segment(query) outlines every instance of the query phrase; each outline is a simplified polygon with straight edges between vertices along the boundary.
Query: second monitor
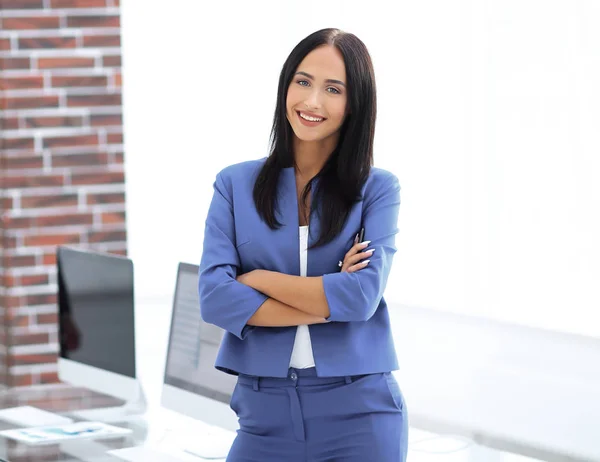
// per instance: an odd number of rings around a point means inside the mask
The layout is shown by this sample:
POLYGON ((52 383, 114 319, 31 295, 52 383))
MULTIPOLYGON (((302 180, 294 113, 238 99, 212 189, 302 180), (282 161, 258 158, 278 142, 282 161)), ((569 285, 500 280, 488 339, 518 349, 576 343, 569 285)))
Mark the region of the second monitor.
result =
POLYGON ((198 291, 198 265, 179 263, 172 313, 170 332, 161 401, 162 407, 231 431, 238 429, 237 415, 229 408, 230 399, 238 378, 215 369, 214 364, 224 331, 220 328, 202 321, 200 314, 200 305, 198 291))

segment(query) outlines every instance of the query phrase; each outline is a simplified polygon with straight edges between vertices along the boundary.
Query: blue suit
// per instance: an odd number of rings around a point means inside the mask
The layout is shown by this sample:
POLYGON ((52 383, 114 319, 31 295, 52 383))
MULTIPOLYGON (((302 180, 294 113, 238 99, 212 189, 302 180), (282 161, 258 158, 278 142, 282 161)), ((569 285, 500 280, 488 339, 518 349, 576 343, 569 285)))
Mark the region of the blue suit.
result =
MULTIPOLYGON (((268 297, 236 280, 237 275, 256 269, 265 269, 292 275, 300 275, 298 207, 294 167, 282 169, 279 180, 276 215, 283 227, 272 231, 258 214, 254 205, 252 191, 257 174, 264 163, 263 159, 232 165, 222 170, 216 177, 213 197, 206 221, 204 244, 199 273, 199 290, 202 319, 226 330, 215 365, 218 369, 240 376, 232 402, 236 401, 236 394, 245 393, 249 379, 280 379, 281 387, 293 387, 300 397, 298 374, 313 374, 309 381, 312 385, 320 380, 341 380, 359 392, 356 384, 379 376, 378 385, 404 433, 399 437, 402 442, 406 437, 404 401, 389 372, 397 369, 398 365, 391 332, 388 309, 383 294, 396 250, 395 241, 400 200, 400 188, 397 178, 387 171, 374 167, 362 189, 362 200, 354 205, 340 234, 328 244, 307 251, 307 276, 323 276, 323 285, 330 312, 329 323, 310 325, 309 329, 316 368, 312 371, 299 372, 288 368, 297 327, 248 327, 247 322, 268 297), (367 267, 353 273, 341 272, 337 264, 352 246, 356 235, 363 226, 366 239, 375 250, 367 267)), ((319 213, 311 213, 309 225, 309 246, 315 242, 320 232, 319 213)), ((245 434, 244 454, 255 442, 258 448, 262 440, 255 441, 256 432, 245 432, 242 416, 239 410, 241 432, 245 434)), ((251 458, 235 457, 234 461, 271 460, 264 454, 251 458)), ((290 433, 298 441, 299 433, 290 426, 290 433)), ((314 455, 310 460, 334 460, 314 455)), ((405 460, 394 457, 384 459, 390 462, 405 460)), ((244 398, 238 402, 251 400, 252 393, 244 398)), ((286 461, 296 461, 286 453, 286 461)), ((365 455, 356 453, 357 461, 365 455)), ((343 460, 355 460, 346 455, 343 460)), ((253 392, 260 389, 258 382, 253 392)))

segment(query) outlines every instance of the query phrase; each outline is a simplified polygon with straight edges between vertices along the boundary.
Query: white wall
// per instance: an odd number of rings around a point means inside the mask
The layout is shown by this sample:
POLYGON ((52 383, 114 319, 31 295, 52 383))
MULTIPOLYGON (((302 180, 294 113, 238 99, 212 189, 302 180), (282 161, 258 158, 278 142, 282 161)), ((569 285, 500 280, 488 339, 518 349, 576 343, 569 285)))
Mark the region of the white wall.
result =
POLYGON ((600 87, 592 83, 600 81, 600 5, 592 0, 516 1, 473 0, 404 2, 321 1, 289 2, 267 1, 199 2, 191 0, 147 1, 142 10, 137 1, 123 1, 124 110, 129 238, 139 298, 171 297, 177 261, 199 262, 204 222, 215 173, 226 164, 266 155, 279 73, 285 57, 302 37, 322 27, 339 27, 355 33, 367 44, 374 59, 379 93, 379 118, 376 137, 376 165, 395 171, 402 185, 399 250, 386 297, 392 302, 507 320, 517 323, 600 337, 600 323, 595 322, 600 299, 600 158, 600 87))

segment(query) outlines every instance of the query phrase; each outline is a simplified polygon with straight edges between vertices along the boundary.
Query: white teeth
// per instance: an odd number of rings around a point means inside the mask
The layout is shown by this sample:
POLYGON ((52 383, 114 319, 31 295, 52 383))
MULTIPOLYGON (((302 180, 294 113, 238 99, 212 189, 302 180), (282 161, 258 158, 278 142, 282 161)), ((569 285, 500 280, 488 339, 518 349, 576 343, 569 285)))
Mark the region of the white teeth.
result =
POLYGON ((323 120, 323 118, 316 118, 308 116, 302 113, 299 113, 302 118, 308 121, 319 122, 323 120))

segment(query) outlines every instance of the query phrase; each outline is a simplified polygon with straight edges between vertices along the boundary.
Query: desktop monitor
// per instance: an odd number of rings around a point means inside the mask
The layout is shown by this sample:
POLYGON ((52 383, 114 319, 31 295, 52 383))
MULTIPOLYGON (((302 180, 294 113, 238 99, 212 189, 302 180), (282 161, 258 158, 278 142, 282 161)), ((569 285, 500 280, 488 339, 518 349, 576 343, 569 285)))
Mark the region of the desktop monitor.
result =
POLYGON ((162 407, 204 422, 230 430, 236 430, 238 426, 237 416, 229 407, 230 399, 238 377, 217 370, 214 365, 218 350, 224 331, 216 326, 203 322, 200 315, 200 306, 198 290, 198 265, 179 263, 172 312, 169 340, 161 400, 162 407))
MULTIPOLYGON (((121 399, 128 403, 145 401, 136 374, 134 318, 134 288, 133 265, 130 259, 121 256, 71 248, 57 247, 57 262, 60 354, 58 363, 60 380, 121 399)), ((95 416, 95 420, 107 420, 99 416, 95 416)))

